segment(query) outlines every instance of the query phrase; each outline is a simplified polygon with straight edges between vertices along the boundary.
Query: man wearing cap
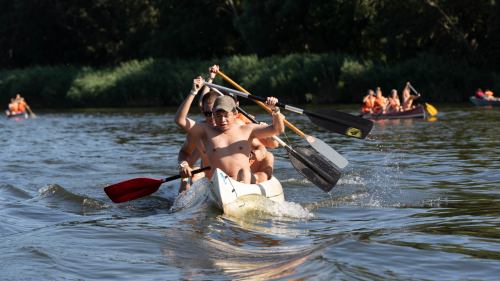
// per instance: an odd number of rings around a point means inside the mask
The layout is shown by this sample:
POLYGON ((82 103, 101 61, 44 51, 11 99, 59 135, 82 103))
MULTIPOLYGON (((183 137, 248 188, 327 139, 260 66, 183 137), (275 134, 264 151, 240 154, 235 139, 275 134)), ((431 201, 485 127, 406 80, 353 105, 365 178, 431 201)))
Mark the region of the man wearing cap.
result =
POLYGON ((255 138, 264 138, 284 132, 284 127, 283 118, 276 106, 277 99, 273 97, 268 98, 266 102, 266 106, 273 111, 273 125, 264 126, 257 124, 253 124, 239 125, 235 123, 236 115, 236 106, 234 100, 228 96, 224 96, 218 97, 214 103, 213 110, 216 127, 194 121, 194 120, 187 118, 187 114, 194 98, 203 85, 204 79, 200 77, 194 79, 191 92, 182 104, 175 116, 174 120, 183 130, 202 141, 206 151, 212 170, 219 168, 232 178, 245 183, 257 183, 255 175, 250 170, 248 160, 248 156, 250 153, 252 140, 255 138))

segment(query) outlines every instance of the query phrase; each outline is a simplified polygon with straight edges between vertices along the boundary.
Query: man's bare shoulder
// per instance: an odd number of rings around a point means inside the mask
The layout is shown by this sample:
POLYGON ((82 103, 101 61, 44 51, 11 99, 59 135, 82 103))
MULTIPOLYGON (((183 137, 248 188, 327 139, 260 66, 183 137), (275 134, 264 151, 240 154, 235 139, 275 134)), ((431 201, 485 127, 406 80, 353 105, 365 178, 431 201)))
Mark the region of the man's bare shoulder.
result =
POLYGON ((195 137, 189 134, 186 134, 186 138, 185 142, 190 143, 194 143, 195 141, 195 137))

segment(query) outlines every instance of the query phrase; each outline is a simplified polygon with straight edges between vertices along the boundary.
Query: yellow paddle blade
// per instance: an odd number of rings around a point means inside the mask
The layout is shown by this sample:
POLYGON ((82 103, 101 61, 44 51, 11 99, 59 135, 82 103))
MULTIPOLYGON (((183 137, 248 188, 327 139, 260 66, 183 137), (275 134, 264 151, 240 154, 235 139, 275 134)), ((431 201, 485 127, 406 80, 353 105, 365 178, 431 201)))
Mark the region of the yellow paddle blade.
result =
POLYGON ((429 118, 426 120, 430 122, 437 121, 437 118, 435 117, 430 117, 432 118, 429 118))
POLYGON ((429 112, 430 115, 434 116, 438 113, 437 109, 433 106, 427 103, 426 102, 426 107, 428 112, 429 112))

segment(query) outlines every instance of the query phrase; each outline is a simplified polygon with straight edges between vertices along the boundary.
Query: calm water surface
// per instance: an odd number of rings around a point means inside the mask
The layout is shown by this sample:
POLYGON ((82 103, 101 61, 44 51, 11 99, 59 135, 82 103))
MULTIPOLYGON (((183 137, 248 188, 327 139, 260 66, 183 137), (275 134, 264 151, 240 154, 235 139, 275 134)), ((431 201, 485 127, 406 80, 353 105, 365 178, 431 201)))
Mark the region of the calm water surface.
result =
MULTIPOLYGON (((435 105, 439 111, 437 121, 415 120, 377 121, 368 140, 359 140, 334 134, 314 126, 306 117, 289 112, 286 118, 303 131, 328 143, 350 161, 338 185, 328 194, 308 182, 292 167, 283 148, 275 150, 275 176, 282 182, 288 203, 262 214, 256 214, 237 219, 226 216, 208 201, 173 212, 179 181, 166 183, 152 196, 121 204, 113 204, 102 190, 107 185, 138 177, 166 178, 177 173, 176 157, 185 135, 172 121, 175 109, 138 109, 38 112, 36 119, 22 121, 0 120, 0 280, 178 280, 182 279, 223 280, 500 280, 500 274, 500 108, 484 109, 467 104, 451 105, 435 105)), ((282 139, 294 145, 309 145, 288 128, 282 139)), ((259 120, 270 121, 270 117, 259 107, 244 107, 259 120)), ((335 109, 357 114, 359 108, 351 106, 328 106, 335 109)), ((202 116, 193 110, 191 116, 202 116)))

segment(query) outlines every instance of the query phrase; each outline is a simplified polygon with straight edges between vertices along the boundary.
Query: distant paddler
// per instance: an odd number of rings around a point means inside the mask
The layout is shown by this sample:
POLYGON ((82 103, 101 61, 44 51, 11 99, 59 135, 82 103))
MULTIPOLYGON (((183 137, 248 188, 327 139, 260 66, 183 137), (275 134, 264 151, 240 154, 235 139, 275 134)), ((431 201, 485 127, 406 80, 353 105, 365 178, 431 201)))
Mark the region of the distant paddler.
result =
POLYGON ((414 108, 416 107, 414 106, 412 106, 413 101, 419 98, 420 98, 421 95, 419 94, 415 95, 411 95, 410 92, 410 82, 407 82, 405 89, 404 88, 402 96, 403 100, 402 107, 403 111, 410 110, 414 108))
POLYGON ((394 112, 398 112, 402 111, 402 107, 400 103, 399 97, 397 93, 397 90, 393 89, 390 94, 388 99, 387 112, 389 113, 394 112))
POLYGON ((373 114, 374 113, 378 113, 382 114, 386 113, 386 109, 388 102, 388 101, 382 94, 380 87, 377 87, 376 90, 376 98, 374 102, 373 114))
POLYGON ((11 98, 11 101, 8 106, 8 110, 6 110, 6 114, 9 115, 17 114, 18 109, 18 105, 15 100, 15 98, 11 98))
POLYGON ((258 179, 251 171, 248 159, 251 149, 253 139, 266 138, 284 132, 283 116, 281 115, 278 107, 276 107, 277 99, 273 97, 267 98, 266 105, 273 113, 273 125, 266 126, 255 124, 238 125, 235 121, 237 112, 234 100, 228 96, 224 96, 218 97, 214 103, 212 111, 217 126, 215 127, 186 118, 194 97, 203 86, 204 79, 200 77, 194 79, 191 92, 179 108, 174 120, 181 128, 189 134, 200 139, 205 147, 208 159, 213 170, 218 168, 225 172, 230 178, 246 183, 256 183, 258 179))
POLYGON ((487 100, 496 101, 500 100, 500 98, 495 97, 492 95, 494 95, 492 91, 488 89, 486 89, 486 91, 484 93, 483 99, 487 100))
POLYGON ((363 102, 362 115, 366 114, 370 114, 373 113, 374 104, 376 99, 375 95, 376 95, 374 91, 371 89, 370 88, 367 92, 367 95, 363 98, 363 102))
POLYGON ((35 114, 32 112, 30 108, 25 101, 24 97, 21 97, 20 94, 17 94, 15 99, 13 98, 12 97, 11 102, 9 105, 9 110, 5 112, 8 115, 15 115, 24 114, 25 110, 28 109, 28 110, 31 114, 33 118, 36 118, 35 114))
POLYGON ((32 118, 36 118, 35 114, 33 112, 30 107, 25 101, 24 97, 20 97, 19 108, 20 111, 23 112, 24 112, 25 109, 29 109, 28 110, 32 116, 32 118))

